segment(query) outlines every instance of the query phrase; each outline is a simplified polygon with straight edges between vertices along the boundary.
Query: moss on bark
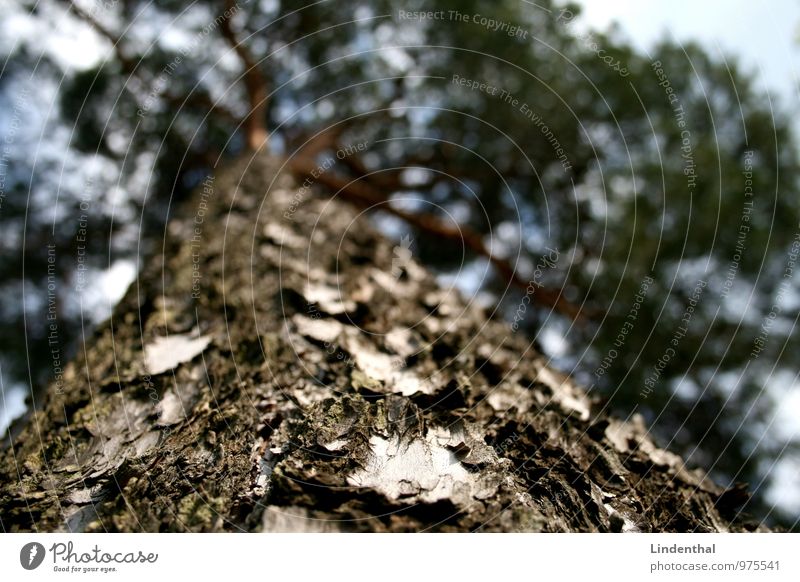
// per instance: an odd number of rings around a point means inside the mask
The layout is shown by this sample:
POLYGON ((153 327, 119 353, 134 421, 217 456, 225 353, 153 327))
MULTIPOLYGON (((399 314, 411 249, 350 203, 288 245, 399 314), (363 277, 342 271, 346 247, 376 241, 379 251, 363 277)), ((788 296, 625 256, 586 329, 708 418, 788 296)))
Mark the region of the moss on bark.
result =
POLYGON ((67 369, 63 393, 52 392, 0 459, 0 521, 5 531, 477 531, 744 531, 760 527, 739 517, 731 495, 651 441, 641 419, 623 422, 605 415, 600 404, 555 371, 524 340, 452 291, 440 288, 431 275, 405 255, 400 266, 391 243, 374 231, 349 205, 305 193, 279 171, 279 161, 267 157, 237 161, 206 184, 167 228, 163 254, 152 256, 108 322, 102 325, 67 369), (152 374, 155 360, 174 365, 152 374))

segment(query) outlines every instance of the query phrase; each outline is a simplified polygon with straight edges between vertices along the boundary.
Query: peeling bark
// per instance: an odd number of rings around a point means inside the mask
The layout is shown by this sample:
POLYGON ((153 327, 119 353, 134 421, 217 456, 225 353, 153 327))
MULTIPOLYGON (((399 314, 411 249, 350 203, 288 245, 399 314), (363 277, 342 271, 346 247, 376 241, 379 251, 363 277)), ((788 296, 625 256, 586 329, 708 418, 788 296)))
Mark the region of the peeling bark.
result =
POLYGON ((735 503, 742 500, 653 443, 640 417, 626 423, 602 413, 601 404, 554 370, 524 340, 452 291, 440 288, 432 276, 412 260, 394 261, 392 244, 375 232, 349 205, 323 197, 305 196, 272 158, 234 163, 184 209, 186 215, 169 223, 164 255, 152 258, 106 324, 97 330, 84 352, 67 367, 63 393, 49 392, 46 402, 0 457, 0 523, 5 531, 739 531, 765 528, 740 518, 735 503))

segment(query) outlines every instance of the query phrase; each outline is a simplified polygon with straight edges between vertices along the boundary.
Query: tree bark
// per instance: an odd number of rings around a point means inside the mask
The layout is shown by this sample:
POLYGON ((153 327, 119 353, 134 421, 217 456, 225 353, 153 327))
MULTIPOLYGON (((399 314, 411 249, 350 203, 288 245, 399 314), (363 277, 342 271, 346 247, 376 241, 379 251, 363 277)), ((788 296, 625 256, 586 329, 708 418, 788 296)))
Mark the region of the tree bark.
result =
POLYGON ((442 289, 430 274, 376 232, 350 205, 300 189, 272 157, 238 160, 201 187, 182 215, 168 223, 163 253, 148 261, 109 321, 100 327, 65 372, 63 390, 50 389, 45 402, 0 456, 0 522, 4 531, 725 531, 766 529, 738 515, 739 490, 725 491, 675 455, 656 447, 639 417, 627 422, 606 415, 600 403, 558 373, 522 338, 451 290, 442 289))

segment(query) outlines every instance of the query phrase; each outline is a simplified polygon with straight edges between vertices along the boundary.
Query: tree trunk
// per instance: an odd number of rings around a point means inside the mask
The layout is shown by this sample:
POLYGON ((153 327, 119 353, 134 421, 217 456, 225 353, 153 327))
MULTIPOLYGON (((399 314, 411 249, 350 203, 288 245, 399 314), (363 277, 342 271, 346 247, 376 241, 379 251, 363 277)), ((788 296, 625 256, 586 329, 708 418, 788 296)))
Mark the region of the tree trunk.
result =
POLYGON ((273 158, 238 161, 202 186, 181 217, 168 223, 162 255, 149 260, 110 320, 86 341, 84 352, 66 368, 62 387, 51 387, 45 402, 1 456, 0 521, 4 530, 73 531, 737 531, 759 527, 738 517, 735 504, 743 500, 739 490, 723 491, 699 470, 689 471, 678 456, 655 447, 639 417, 626 423, 604 414, 600 404, 546 365, 545 359, 506 326, 444 288, 408 256, 407 245, 394 247, 349 206, 298 187, 273 158))

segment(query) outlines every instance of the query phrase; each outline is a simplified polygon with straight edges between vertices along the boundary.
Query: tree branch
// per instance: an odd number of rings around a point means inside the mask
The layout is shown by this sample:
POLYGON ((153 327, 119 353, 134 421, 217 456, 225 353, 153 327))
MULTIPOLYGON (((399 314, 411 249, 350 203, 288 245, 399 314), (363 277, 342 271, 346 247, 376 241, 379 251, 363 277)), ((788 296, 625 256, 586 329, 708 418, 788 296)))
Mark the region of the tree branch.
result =
MULTIPOLYGON (((250 110, 244 121, 244 125, 248 147, 253 150, 257 150, 266 143, 268 136, 266 125, 267 83, 265 78, 257 63, 245 45, 239 41, 231 25, 231 18, 224 18, 220 26, 221 34, 234 50, 241 61, 244 69, 243 78, 250 110)), ((226 13, 232 12, 236 6, 234 0, 225 0, 226 13)))
MULTIPOLYGON (((445 239, 462 242, 477 255, 485 258, 490 262, 503 278, 520 288, 527 289, 529 282, 521 277, 514 267, 506 260, 491 253, 484 243, 481 235, 465 227, 452 227, 431 215, 414 213, 386 204, 387 198, 380 192, 362 180, 351 180, 336 175, 330 172, 316 174, 316 181, 334 191, 345 200, 359 206, 386 212, 425 232, 445 239)), ((538 287, 531 300, 536 303, 555 310, 573 319, 585 320, 586 316, 579 307, 567 300, 560 291, 538 287)), ((304 179, 317 170, 317 165, 312 158, 301 155, 290 158, 287 163, 293 173, 304 179)))

